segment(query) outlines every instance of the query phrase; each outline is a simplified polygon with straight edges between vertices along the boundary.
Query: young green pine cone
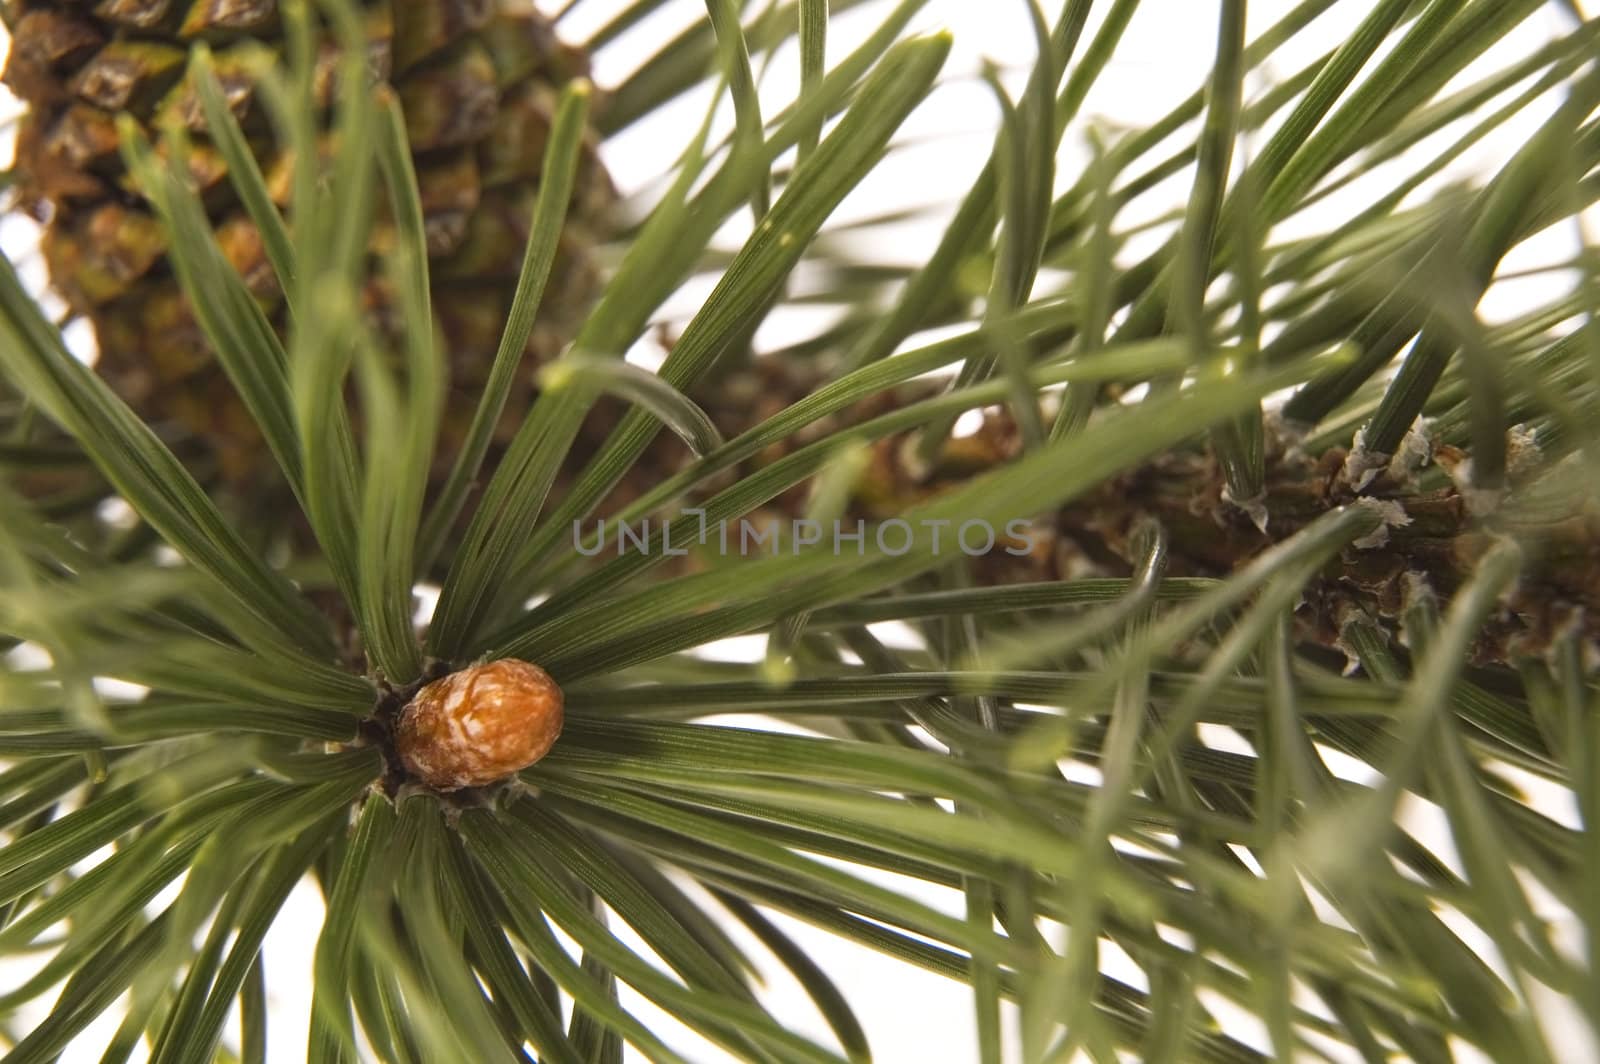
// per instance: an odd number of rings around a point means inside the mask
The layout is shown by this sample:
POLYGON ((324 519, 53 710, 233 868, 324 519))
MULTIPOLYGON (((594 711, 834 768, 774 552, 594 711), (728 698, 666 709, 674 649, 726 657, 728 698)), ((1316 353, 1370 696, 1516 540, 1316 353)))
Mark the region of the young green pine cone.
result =
MULTIPOLYGON (((279 149, 259 97, 246 49, 287 50, 280 0, 220 3, 211 0, 1 0, 13 38, 3 80, 27 106, 19 126, 15 176, 20 201, 47 223, 42 246, 54 289, 94 328, 101 352, 98 369, 145 419, 170 425, 204 441, 222 474, 244 494, 276 480, 259 433, 219 367, 174 276, 163 231, 121 162, 116 116, 130 114, 155 141, 161 124, 175 120, 188 130, 194 151, 187 165, 224 254, 275 321, 283 321, 282 295, 258 232, 235 194, 224 160, 210 140, 189 57, 202 40, 213 50, 216 77, 267 178, 269 192, 285 207, 294 167, 311 164, 279 149)), ((492 362, 516 280, 561 86, 586 73, 586 56, 558 41, 551 23, 527 0, 369 0, 362 4, 370 69, 400 100, 416 165, 439 316, 455 384, 447 406, 445 439, 460 435, 472 415, 477 388, 492 362)), ((584 314, 598 284, 590 250, 615 191, 591 143, 581 165, 571 216, 532 343, 536 353, 558 349, 584 314)), ((321 28, 315 85, 321 103, 331 97, 340 49, 321 28)), ((506 416, 515 419, 533 390, 524 383, 514 394, 506 416)), ((370 310, 381 324, 388 302, 377 285, 370 310)), ((380 256, 391 237, 380 219, 372 252, 380 256)))

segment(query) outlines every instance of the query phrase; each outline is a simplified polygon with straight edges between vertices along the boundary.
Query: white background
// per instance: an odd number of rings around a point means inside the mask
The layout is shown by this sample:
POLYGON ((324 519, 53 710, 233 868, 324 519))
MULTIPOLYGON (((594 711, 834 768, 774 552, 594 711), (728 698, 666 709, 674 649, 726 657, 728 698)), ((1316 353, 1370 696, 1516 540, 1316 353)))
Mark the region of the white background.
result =
MULTIPOLYGON (((965 191, 989 151, 998 114, 991 93, 975 76, 986 59, 1001 65, 1012 93, 1018 92, 1033 58, 1033 40, 1022 0, 930 0, 916 26, 953 29, 956 43, 945 72, 948 81, 903 128, 903 139, 927 143, 893 153, 836 215, 842 221, 912 204, 949 205, 965 191)), ((1217 6, 1212 0, 1146 0, 1062 147, 1058 185, 1071 184, 1086 159, 1082 129, 1091 120, 1109 129, 1147 125, 1204 83, 1214 48, 1217 6)), ((962 986, 776 918, 813 953, 854 1002, 881 1063, 974 1061, 970 997, 962 986)), ((272 1062, 283 1064, 303 1060, 310 954, 322 910, 315 890, 305 886, 295 891, 266 945, 274 1022, 270 1040, 272 1062)), ((624 191, 642 190, 681 150, 703 115, 707 97, 696 95, 668 106, 605 146, 606 160, 624 191)), ((704 17, 698 0, 677 0, 596 57, 595 80, 603 87, 614 83, 689 20, 704 17)), ((1343 39, 1372 5, 1347 0, 1280 51, 1269 68, 1249 77, 1247 100, 1343 39)), ((1498 286, 1483 303, 1484 318, 1497 321, 1571 283, 1564 273, 1548 273, 1527 281, 1498 286)), ((1551 4, 1467 73, 1469 78, 1538 48, 1566 19, 1551 4)), ((859 251, 881 261, 914 263, 925 258, 938 234, 937 225, 920 225, 879 234, 859 251)), ((766 992, 776 1012, 794 1027, 827 1041, 827 1031, 798 987, 772 964, 766 992)), ((1474 149, 1450 173, 1481 172, 1499 166, 1546 110, 1536 109, 1474 149)), ((1576 246, 1570 229, 1556 229, 1513 254, 1506 271, 1570 260, 1576 246)), ((763 74, 763 111, 770 116, 794 97, 797 65, 792 47, 776 56, 763 74)), ((830 29, 830 63, 869 33, 885 5, 873 4, 837 17, 830 29)), ((1336 197, 1281 229, 1279 235, 1335 225, 1366 202, 1359 182, 1350 196, 1336 197)), ((725 1057, 633 997, 626 1002, 696 1062, 725 1057)), ((15 218, 0 222, 6 252, 39 276, 31 226, 15 218)), ((1124 216, 1130 223, 1181 205, 1189 177, 1183 174, 1124 216)), ((585 0, 564 26, 568 36, 578 40, 623 0, 585 0)), ((1250 4, 1249 35, 1252 40, 1293 6, 1285 0, 1257 0, 1250 4)), ((71 1063, 96 1060, 115 1019, 99 1023, 64 1059, 71 1063)), ((762 338, 776 341, 784 330, 815 328, 820 321, 795 314, 780 320, 762 338)), ((690 315, 705 288, 694 285, 672 302, 671 314, 690 315)), ((951 893, 919 888, 928 901, 959 913, 961 900, 951 893)), ((1230 1031, 1262 1047, 1259 1031, 1230 1015, 1230 1031)), ((1573 1060, 1600 1059, 1567 1028, 1573 1060)), ((7 986, 29 966, 0 961, 0 986, 7 986)), ((729 654, 760 654, 759 640, 726 647, 729 654)), ((1102 0, 1091 17, 1086 43, 1110 5, 1102 0)), ((748 224, 739 218, 723 231, 735 243, 748 224)), ((1138 972, 1115 964, 1119 976, 1141 985, 1138 972)), ((1046 13, 1053 21, 1061 2, 1046 0, 1046 13)), ((81 330, 72 339, 87 348, 81 330)))

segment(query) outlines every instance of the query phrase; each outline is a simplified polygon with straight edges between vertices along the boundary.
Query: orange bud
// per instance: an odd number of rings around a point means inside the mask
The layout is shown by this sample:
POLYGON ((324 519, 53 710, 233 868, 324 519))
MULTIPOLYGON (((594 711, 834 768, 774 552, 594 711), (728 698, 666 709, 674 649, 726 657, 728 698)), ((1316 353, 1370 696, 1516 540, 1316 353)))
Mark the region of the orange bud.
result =
POLYGON ((563 723, 563 693, 546 671, 520 660, 503 659, 461 670, 428 684, 401 710, 395 732, 395 749, 408 772, 439 792, 483 786, 510 776, 543 758, 558 737, 563 723))

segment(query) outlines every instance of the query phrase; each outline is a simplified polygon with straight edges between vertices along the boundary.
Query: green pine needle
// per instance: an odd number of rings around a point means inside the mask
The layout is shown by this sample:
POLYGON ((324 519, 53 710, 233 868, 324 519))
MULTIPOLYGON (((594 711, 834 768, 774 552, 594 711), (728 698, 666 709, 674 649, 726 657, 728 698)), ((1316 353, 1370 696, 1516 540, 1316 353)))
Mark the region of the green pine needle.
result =
MULTIPOLYGON (((0 971, 0 1046, 9 1062, 52 1061, 69 1051, 195 1064, 283 1054, 278 959, 262 949, 298 886, 319 891, 307 1061, 747 1061, 904 1060, 823 937, 947 978, 971 995, 972 1043, 940 1047, 948 1061, 1452 1060, 1462 1045, 1500 1063, 1577 1059, 1548 1002, 1599 1032, 1600 792, 1600 557, 1592 458, 1600 453, 1600 267, 1586 223, 1600 194, 1599 25, 1572 6, 1548 43, 1515 53, 1539 0, 1390 0, 1358 10, 1355 32, 1288 69, 1281 58, 1351 2, 1304 0, 1250 40, 1244 0, 1224 2, 1206 85, 1140 129, 1100 121, 1094 90, 1152 4, 1031 3, 1027 67, 962 69, 958 36, 910 32, 923 3, 717 1, 610 87, 573 76, 543 101, 540 179, 480 364, 449 324, 470 286, 435 257, 439 156, 412 152, 417 99, 374 77, 367 6, 286 2, 271 40, 198 43, 173 71, 193 107, 115 120, 128 181, 117 202, 161 232, 161 263, 215 356, 202 372, 245 411, 260 467, 241 489, 205 440, 155 413, 109 367, 163 353, 108 348, 104 375, 76 358, 21 261, 0 264, 0 971), (436 700, 453 725, 429 738, 423 683, 502 657, 538 664, 561 686, 563 725, 549 753, 484 787, 449 790, 418 745, 460 744, 476 766, 501 751, 477 695, 436 700), (837 214, 914 148, 934 102, 967 80, 997 100, 993 145, 959 203, 837 214), (603 219, 602 141, 665 118, 680 96, 706 110, 643 189, 603 219), (276 296, 234 271, 212 196, 253 222, 276 296), (1481 302, 1501 281, 1566 279, 1497 321, 1481 302), (939 237, 923 262, 874 252, 908 221, 939 237), (774 1002, 769 975, 795 981, 817 1013, 804 1029, 774 1002), (1459 162, 1495 135, 1519 141, 1508 157, 1463 178, 1459 162), (837 311, 816 335, 768 339, 792 310, 837 311), (1532 270, 1513 256, 1564 230, 1577 250, 1532 270), (790 62, 796 98, 778 100, 767 75, 790 62), (204 193, 193 178, 213 158, 227 179, 204 193), (593 301, 571 296, 586 269, 601 277, 593 301)), ((660 13, 662 0, 630 0, 584 42, 601 57, 660 13)), ((75 205, 60 200, 45 238, 55 267, 75 205)), ((512 738, 550 707, 518 704, 512 738)), ((30 190, 25 150, 6 190, 30 190)))

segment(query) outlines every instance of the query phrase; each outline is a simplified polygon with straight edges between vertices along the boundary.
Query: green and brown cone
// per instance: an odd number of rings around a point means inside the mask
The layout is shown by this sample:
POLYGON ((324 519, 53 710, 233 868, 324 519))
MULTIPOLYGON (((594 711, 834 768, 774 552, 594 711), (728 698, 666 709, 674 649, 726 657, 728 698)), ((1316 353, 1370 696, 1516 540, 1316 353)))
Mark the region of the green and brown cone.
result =
MULTIPOLYGON (((96 329, 102 374, 142 416, 196 437, 229 484, 249 490, 273 474, 255 424, 214 359, 166 258, 162 229, 123 168, 114 116, 127 111, 152 131, 176 116, 192 137, 190 175, 206 206, 221 249, 262 303, 281 318, 280 291, 259 234, 236 197, 221 155, 209 145, 188 58, 194 44, 207 43, 225 96, 250 137, 278 205, 288 206, 293 158, 277 150, 255 91, 245 46, 283 47, 277 0, 222 3, 217 0, 13 0, 8 10, 14 40, 4 82, 29 105, 19 130, 16 175, 22 201, 47 223, 43 246, 55 290, 96 329)), ((588 73, 583 52, 563 43, 529 0, 380 0, 365 7, 372 69, 394 87, 404 111, 418 175, 435 293, 435 316, 450 358, 451 388, 441 441, 445 464, 466 431, 508 315, 556 102, 563 83, 588 73)), ((591 250, 616 195, 591 141, 528 354, 501 421, 504 435, 513 431, 535 390, 536 369, 572 335, 599 284, 591 250)), ((828 378, 820 366, 780 357, 757 357, 694 394, 729 439, 808 394, 828 378)), ((601 507, 611 514, 687 464, 688 451, 664 432, 601 507)), ((603 400, 586 422, 561 481, 569 484, 614 426, 622 406, 603 400)), ((884 412, 886 396, 833 418, 782 446, 785 452, 827 432, 884 412)), ((386 323, 391 306, 375 270, 368 297, 375 322, 386 323)), ((338 50, 327 42, 319 59, 318 91, 330 93, 338 50)), ((790 515, 803 510, 807 492, 797 487, 773 505, 790 515)), ((777 452, 757 456, 756 467, 783 456, 777 452)), ((384 252, 380 225, 373 257, 384 252)))
MULTIPOLYGON (((6 11, 14 40, 3 80, 28 105, 18 135, 16 178, 21 199, 47 224, 42 246, 54 288, 95 329, 103 376, 145 419, 174 425, 202 439, 229 480, 247 485, 265 473, 268 462, 253 423, 211 354, 166 258, 162 229, 123 168, 114 118, 126 112, 151 130, 176 119, 192 135, 191 179, 202 195, 221 248, 268 310, 281 316, 280 293, 259 234, 235 196, 220 154, 210 145, 188 58, 196 44, 208 44, 225 97, 249 137, 280 205, 287 202, 292 159, 277 150, 245 60, 246 48, 285 48, 278 0, 13 0, 6 11)), ((439 322, 450 362, 452 387, 443 430, 446 442, 464 433, 498 344, 521 262, 556 100, 563 84, 586 73, 586 56, 558 39, 550 22, 524 0, 376 0, 365 8, 372 71, 394 88, 403 110, 419 179, 439 322)), ((615 193, 591 141, 523 374, 507 404, 507 424, 527 405, 537 360, 559 348, 585 312, 598 282, 590 251, 615 193)), ((318 92, 329 94, 338 53, 329 36, 318 57, 318 92)), ((381 321, 387 300, 375 281, 369 294, 375 318, 381 321)))

